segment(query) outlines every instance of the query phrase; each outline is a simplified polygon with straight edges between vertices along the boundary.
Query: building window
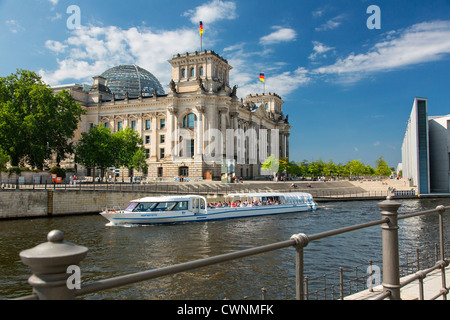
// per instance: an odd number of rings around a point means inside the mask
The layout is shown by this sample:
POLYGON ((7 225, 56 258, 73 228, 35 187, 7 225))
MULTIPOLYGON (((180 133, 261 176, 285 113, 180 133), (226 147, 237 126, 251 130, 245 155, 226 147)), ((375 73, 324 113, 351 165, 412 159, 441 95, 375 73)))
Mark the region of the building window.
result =
POLYGON ((150 130, 151 126, 151 121, 149 120, 145 120, 145 130, 150 130))
POLYGON ((204 68, 202 65, 200 68, 200 76, 203 76, 204 74, 204 68))
POLYGON ((151 136, 147 135, 145 137, 145 144, 150 144, 150 137, 151 136))
POLYGON ((183 118, 183 128, 193 128, 197 126, 197 117, 195 114, 191 113, 187 115, 183 118))
POLYGON ((160 159, 163 159, 165 155, 165 149, 164 148, 160 148, 160 159))
POLYGON ((189 175, 189 168, 185 166, 181 167, 179 167, 179 176, 188 177, 189 175))
POLYGON ((149 159, 150 157, 150 150, 149 149, 145 149, 146 159, 149 159))
POLYGON ((190 70, 190 76, 193 77, 195 76, 195 70, 196 69, 192 68, 190 70))
POLYGON ((163 168, 162 167, 158 167, 157 173, 158 177, 163 177, 163 168))
POLYGON ((104 122, 104 127, 107 128, 109 128, 109 124, 107 121, 105 124, 104 122))
POLYGON ((160 129, 165 129, 165 119, 163 118, 164 119, 160 119, 160 129))
POLYGON ((265 106, 266 110, 269 110, 269 104, 267 102, 265 106))
POLYGON ((193 157, 195 153, 195 145, 194 141, 195 142, 194 140, 190 140, 190 153, 191 157, 193 157))
POLYGON ((181 70, 181 77, 184 78, 186 77, 186 71, 183 67, 181 70))
POLYGON ((132 121, 131 122, 131 128, 134 130, 136 130, 136 121, 134 120, 132 121))
POLYGON ((94 124, 93 123, 89 123, 89 130, 92 130, 94 126, 94 124))
POLYGON ((165 135, 160 135, 160 143, 165 143, 165 135))
POLYGON ((117 124, 117 131, 118 131, 122 130, 123 126, 122 120, 121 122, 120 120, 117 124))

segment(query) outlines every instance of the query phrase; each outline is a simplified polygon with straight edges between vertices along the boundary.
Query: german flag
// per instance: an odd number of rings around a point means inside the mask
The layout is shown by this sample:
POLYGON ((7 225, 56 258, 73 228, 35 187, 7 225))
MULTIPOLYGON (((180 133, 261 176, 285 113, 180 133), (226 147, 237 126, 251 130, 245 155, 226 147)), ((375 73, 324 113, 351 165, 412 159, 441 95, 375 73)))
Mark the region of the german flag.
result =
POLYGON ((265 77, 264 73, 260 73, 259 78, 260 81, 265 82, 265 77))
POLYGON ((203 24, 201 20, 200 22, 199 31, 201 37, 203 33, 203 24))

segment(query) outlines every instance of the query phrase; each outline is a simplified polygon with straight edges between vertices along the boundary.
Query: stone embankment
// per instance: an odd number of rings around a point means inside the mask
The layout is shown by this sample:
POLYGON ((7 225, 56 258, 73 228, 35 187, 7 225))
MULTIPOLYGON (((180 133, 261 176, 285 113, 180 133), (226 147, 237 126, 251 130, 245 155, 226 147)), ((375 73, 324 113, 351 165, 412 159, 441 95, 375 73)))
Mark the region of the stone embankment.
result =
POLYGON ((178 182, 153 185, 137 185, 123 184, 118 188, 112 189, 112 185, 82 185, 42 189, 32 186, 23 185, 18 189, 0 189, 0 219, 9 219, 98 213, 106 208, 124 208, 130 200, 147 196, 169 194, 194 194, 198 193, 207 197, 208 201, 219 201, 228 193, 243 192, 309 192, 319 201, 352 200, 370 198, 376 196, 385 198, 389 187, 404 188, 404 181, 388 180, 388 185, 378 181, 351 182, 347 181, 335 181, 329 182, 315 181, 311 182, 305 181, 295 181, 296 188, 291 187, 292 182, 248 181, 237 184, 225 184, 213 181, 204 181, 196 183, 182 183, 178 182))

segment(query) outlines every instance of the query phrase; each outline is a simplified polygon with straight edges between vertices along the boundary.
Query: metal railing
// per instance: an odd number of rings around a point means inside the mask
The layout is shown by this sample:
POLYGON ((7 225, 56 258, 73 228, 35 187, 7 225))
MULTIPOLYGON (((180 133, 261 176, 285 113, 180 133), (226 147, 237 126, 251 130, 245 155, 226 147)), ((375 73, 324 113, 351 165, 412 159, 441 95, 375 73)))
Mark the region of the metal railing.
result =
MULTIPOLYGON (((186 183, 182 182, 174 183, 150 183, 146 184, 140 183, 84 182, 74 184, 45 182, 43 183, 20 184, 18 183, 0 183, 0 191, 23 190, 53 190, 76 191, 105 191, 128 192, 137 192, 153 194, 195 194, 209 196, 223 196, 230 193, 271 192, 291 193, 292 192, 305 192, 309 193, 318 200, 334 200, 353 199, 357 198, 364 199, 376 199, 380 200, 393 193, 386 191, 378 190, 368 191, 360 190, 356 187, 340 188, 304 188, 291 188, 290 184, 281 182, 278 184, 241 184, 201 183, 186 183)), ((411 193, 403 193, 396 196, 398 198, 417 198, 411 193)))
MULTIPOLYGON (((450 207, 439 206, 435 209, 398 216, 398 210, 401 204, 389 198, 377 204, 381 210, 381 219, 365 223, 311 235, 307 235, 303 233, 295 234, 288 240, 216 256, 170 266, 158 269, 154 269, 80 285, 76 288, 69 288, 67 281, 69 276, 67 269, 71 266, 75 266, 86 256, 88 249, 64 241, 62 232, 57 230, 51 231, 48 235, 48 242, 20 253, 21 260, 31 268, 33 275, 29 278, 29 282, 33 288, 33 294, 19 299, 74 299, 78 296, 162 277, 224 262, 247 257, 285 248, 294 247, 296 251, 295 283, 296 299, 300 300, 307 299, 308 279, 304 277, 304 250, 310 242, 357 230, 380 225, 382 232, 382 239, 383 293, 375 299, 383 299, 388 298, 394 300, 401 299, 400 289, 415 280, 421 281, 431 272, 437 269, 441 269, 442 287, 440 291, 434 298, 442 297, 447 300, 448 289, 445 277, 445 269, 449 262, 445 257, 443 215, 450 207), (434 213, 439 214, 439 238, 440 259, 433 267, 420 271, 406 282, 400 284, 400 272, 398 238, 398 220, 434 213)), ((263 287, 261 296, 263 300, 267 292, 263 287)), ((340 290, 340 298, 343 299, 342 287, 340 290)), ((423 298, 423 287, 419 297, 423 298)))

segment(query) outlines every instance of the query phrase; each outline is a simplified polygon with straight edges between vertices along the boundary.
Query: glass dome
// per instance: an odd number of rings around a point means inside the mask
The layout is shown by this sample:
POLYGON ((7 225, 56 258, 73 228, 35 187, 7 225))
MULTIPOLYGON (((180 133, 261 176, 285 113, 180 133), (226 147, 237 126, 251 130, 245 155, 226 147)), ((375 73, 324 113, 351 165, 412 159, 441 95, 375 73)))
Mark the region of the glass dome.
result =
POLYGON ((116 96, 116 98, 124 98, 128 92, 129 98, 134 98, 138 97, 141 91, 143 96, 152 96, 155 89, 158 95, 165 95, 164 90, 157 78, 153 74, 142 68, 136 65, 119 65, 104 72, 101 76, 107 79, 106 85, 116 96))

